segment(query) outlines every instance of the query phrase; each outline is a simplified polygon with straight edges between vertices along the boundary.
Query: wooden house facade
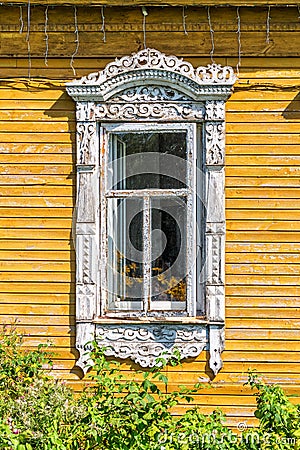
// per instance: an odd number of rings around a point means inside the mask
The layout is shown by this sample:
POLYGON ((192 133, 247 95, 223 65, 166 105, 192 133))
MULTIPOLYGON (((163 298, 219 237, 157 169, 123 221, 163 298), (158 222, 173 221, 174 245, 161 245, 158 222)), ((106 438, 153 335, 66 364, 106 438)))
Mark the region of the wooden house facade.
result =
MULTIPOLYGON (((233 71, 216 85, 233 87, 232 93, 208 95, 200 92, 197 102, 224 101, 224 115, 213 120, 226 122, 225 143, 225 185, 224 195, 226 230, 224 258, 225 282, 225 348, 222 352, 220 367, 212 373, 208 344, 196 357, 184 359, 181 367, 168 367, 169 390, 182 383, 189 385, 201 381, 210 385, 194 397, 205 414, 220 406, 232 426, 244 421, 249 426, 254 423, 253 412, 255 400, 250 390, 244 386, 248 368, 256 369, 267 381, 279 383, 291 394, 300 394, 300 309, 300 189, 300 12, 296 3, 249 1, 176 1, 73 1, 66 4, 60 0, 32 2, 2 2, 0 6, 0 154, 1 161, 0 189, 0 300, 1 322, 17 321, 18 329, 26 334, 25 343, 29 348, 51 340, 56 355, 53 370, 56 377, 66 380, 76 390, 82 389, 82 370, 77 366, 76 331, 80 322, 78 308, 78 254, 76 262, 76 218, 73 211, 78 209, 80 170, 89 172, 91 164, 78 161, 78 129, 83 119, 76 116, 76 105, 84 100, 84 93, 67 92, 67 86, 87 86, 77 81, 93 73, 101 73, 116 59, 142 53, 144 49, 156 49, 159 55, 174 55, 194 68, 211 66, 232 67, 233 71)), ((129 359, 122 359, 122 370, 130 372, 140 367, 129 359)), ((179 120, 184 131, 192 120, 179 120)), ((199 123, 208 115, 207 106, 199 123)), ((100 95, 94 93, 94 101, 100 101, 100 95)), ((121 122, 132 123, 132 116, 121 122)), ((184 321, 177 326, 185 328, 184 321)), ((183 405, 175 411, 182 412, 183 405)))

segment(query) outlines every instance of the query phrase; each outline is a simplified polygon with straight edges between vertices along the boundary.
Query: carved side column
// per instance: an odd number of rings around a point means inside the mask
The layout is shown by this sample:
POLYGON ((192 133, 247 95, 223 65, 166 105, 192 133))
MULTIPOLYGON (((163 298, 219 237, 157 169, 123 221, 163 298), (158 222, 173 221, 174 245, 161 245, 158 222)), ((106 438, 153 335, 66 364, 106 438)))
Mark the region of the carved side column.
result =
POLYGON ((204 136, 207 197, 206 196, 207 204, 205 237, 206 261, 206 307, 209 324, 209 334, 210 368, 216 374, 222 367, 222 363, 221 354, 224 348, 225 295, 225 282, 224 278, 225 256, 225 195, 224 191, 225 179, 224 167, 225 159, 225 102, 222 100, 206 101, 206 118, 204 136))
POLYGON ((98 151, 96 121, 90 121, 92 108, 90 103, 86 102, 77 102, 77 192, 76 215, 76 337, 76 347, 80 355, 77 364, 85 373, 91 363, 88 352, 92 348, 91 341, 93 341, 95 332, 93 321, 95 317, 97 309, 99 291, 98 268, 98 250, 99 246, 97 233, 98 209, 99 202, 97 185, 98 183, 98 151))

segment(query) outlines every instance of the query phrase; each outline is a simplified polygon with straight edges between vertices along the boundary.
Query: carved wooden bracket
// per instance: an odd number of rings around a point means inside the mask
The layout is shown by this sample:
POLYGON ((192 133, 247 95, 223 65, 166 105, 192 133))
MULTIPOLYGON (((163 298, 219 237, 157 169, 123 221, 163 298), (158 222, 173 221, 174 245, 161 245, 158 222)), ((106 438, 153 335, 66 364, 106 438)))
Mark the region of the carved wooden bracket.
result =
POLYGON ((76 274, 76 315, 77 327, 76 346, 81 356, 77 363, 85 373, 89 364, 88 352, 94 339, 107 348, 107 354, 122 358, 129 358, 145 367, 155 364, 155 358, 164 353, 168 354, 177 346, 183 358, 197 356, 206 345, 210 353, 210 368, 216 374, 222 367, 221 353, 224 347, 225 300, 224 270, 225 218, 224 170, 225 154, 225 101, 230 95, 236 78, 232 68, 214 64, 195 69, 191 64, 174 56, 168 56, 154 49, 146 49, 135 54, 118 59, 107 65, 104 70, 67 84, 67 92, 76 101, 77 133, 77 187, 76 242, 77 269, 76 274), (180 322, 167 324, 157 316, 154 324, 125 321, 113 324, 101 323, 100 273, 99 269, 101 254, 99 238, 99 222, 100 172, 99 157, 101 150, 99 122, 161 122, 166 123, 187 122, 198 123, 202 130, 203 142, 203 170, 206 180, 203 196, 206 209, 205 220, 203 257, 206 261, 203 285, 206 321, 198 325, 180 322))
POLYGON ((155 367, 156 359, 162 355, 167 359, 172 355, 175 348, 180 352, 181 358, 194 357, 198 356, 207 343, 206 328, 204 325, 194 325, 156 324, 147 324, 143 325, 137 324, 132 324, 125 326, 122 324, 110 325, 112 324, 96 324, 96 336, 97 342, 102 343, 107 349, 107 356, 116 356, 123 359, 130 358, 143 367, 155 367))

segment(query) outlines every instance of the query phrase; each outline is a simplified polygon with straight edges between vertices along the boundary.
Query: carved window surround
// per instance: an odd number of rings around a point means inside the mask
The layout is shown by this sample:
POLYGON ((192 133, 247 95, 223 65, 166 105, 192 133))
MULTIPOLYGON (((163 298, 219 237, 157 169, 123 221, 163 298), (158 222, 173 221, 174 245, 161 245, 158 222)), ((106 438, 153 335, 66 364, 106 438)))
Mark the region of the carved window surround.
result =
POLYGON ((209 366, 215 375, 222 367, 221 354, 224 348, 225 302, 224 268, 225 222, 224 169, 225 147, 225 102, 230 95, 236 78, 231 67, 213 64, 195 69, 191 64, 174 56, 168 56, 153 49, 145 49, 136 54, 118 59, 107 65, 104 70, 67 84, 67 92, 76 102, 77 138, 77 200, 76 223, 76 346, 80 355, 77 365, 85 372, 89 365, 90 342, 96 339, 100 345, 107 347, 107 354, 122 358, 130 358, 144 367, 152 366, 159 355, 172 352, 175 347, 179 349, 182 358, 195 357, 206 347, 210 353, 209 366), (123 318, 104 319, 99 315, 101 299, 100 265, 101 261, 100 226, 100 156, 101 152, 100 123, 130 123, 198 123, 202 133, 204 185, 202 195, 205 199, 206 207, 205 223, 203 224, 205 269, 205 278, 203 282, 203 303, 205 307, 204 317, 174 317, 161 313, 153 317, 121 320, 123 318))

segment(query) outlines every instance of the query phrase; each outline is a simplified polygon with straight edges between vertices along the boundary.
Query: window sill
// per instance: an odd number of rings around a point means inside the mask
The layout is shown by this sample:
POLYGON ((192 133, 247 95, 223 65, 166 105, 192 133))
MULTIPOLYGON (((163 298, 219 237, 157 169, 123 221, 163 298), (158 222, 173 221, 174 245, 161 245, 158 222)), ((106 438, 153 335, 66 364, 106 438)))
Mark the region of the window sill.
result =
POLYGON ((195 317, 121 317, 109 317, 100 317, 93 320, 93 324, 111 324, 115 325, 120 324, 120 325, 125 324, 159 324, 193 324, 206 325, 210 322, 203 316, 195 317))

